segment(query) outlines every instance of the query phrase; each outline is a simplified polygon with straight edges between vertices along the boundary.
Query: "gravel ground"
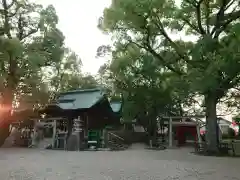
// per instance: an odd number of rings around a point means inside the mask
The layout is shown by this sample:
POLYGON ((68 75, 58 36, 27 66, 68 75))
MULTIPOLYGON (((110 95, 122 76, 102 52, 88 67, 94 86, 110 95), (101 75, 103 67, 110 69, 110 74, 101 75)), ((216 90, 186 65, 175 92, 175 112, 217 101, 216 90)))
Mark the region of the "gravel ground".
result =
POLYGON ((144 150, 132 149, 124 151, 112 152, 73 152, 46 150, 28 149, 18 149, 14 148, 8 149, 0 149, 0 179, 3 180, 195 180, 199 179, 204 180, 240 180, 240 173, 239 169, 240 165, 240 159, 228 158, 207 157, 197 156, 189 152, 189 149, 176 149, 160 151, 144 150))

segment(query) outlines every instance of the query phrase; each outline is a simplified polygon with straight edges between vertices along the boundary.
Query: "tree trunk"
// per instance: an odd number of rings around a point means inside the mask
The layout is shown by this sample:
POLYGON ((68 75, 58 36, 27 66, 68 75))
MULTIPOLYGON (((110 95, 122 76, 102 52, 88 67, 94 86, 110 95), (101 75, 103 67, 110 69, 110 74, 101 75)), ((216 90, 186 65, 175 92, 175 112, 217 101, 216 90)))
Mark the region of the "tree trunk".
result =
POLYGON ((0 148, 4 143, 6 139, 7 139, 10 134, 9 128, 10 130, 10 124, 6 122, 5 122, 1 125, 0 130, 0 148))
MULTIPOLYGON (((0 147, 1 147, 10 133, 10 128, 9 130, 11 117, 13 98, 14 100, 14 93, 16 86, 17 82, 19 78, 16 74, 17 66, 17 60, 11 52, 12 51, 5 51, 8 53, 9 57, 8 61, 9 65, 8 70, 5 71, 8 73, 6 80, 7 83, 2 95, 2 102, 0 102, 4 109, 4 112, 0 120, 0 147)), ((9 12, 9 7, 12 7, 7 4, 7 0, 2 1, 4 13, 4 29, 5 33, 9 39, 12 39, 10 23, 9 12)))
POLYGON ((218 151, 218 130, 217 117, 216 110, 217 100, 216 95, 213 94, 215 93, 210 93, 206 95, 205 95, 206 113, 206 129, 207 131, 206 138, 208 146, 208 152, 213 153, 217 153, 218 151))
POLYGON ((0 123, 0 148, 3 145, 7 137, 9 136, 10 132, 10 128, 9 128, 11 123, 11 119, 12 103, 14 98, 13 89, 9 87, 6 87, 3 94, 2 101, 2 107, 4 111, 3 112, 0 123))

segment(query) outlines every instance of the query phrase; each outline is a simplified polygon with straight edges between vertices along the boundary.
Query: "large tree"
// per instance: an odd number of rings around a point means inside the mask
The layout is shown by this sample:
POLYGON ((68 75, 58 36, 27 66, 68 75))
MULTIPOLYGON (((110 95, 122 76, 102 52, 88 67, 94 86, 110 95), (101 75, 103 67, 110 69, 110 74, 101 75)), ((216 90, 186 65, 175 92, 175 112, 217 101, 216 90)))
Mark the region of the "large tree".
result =
POLYGON ((69 48, 64 48, 64 52, 62 58, 50 69, 49 70, 47 76, 46 74, 46 78, 48 78, 49 86, 54 94, 65 91, 77 89, 82 88, 86 89, 93 88, 94 88, 99 85, 96 79, 93 75, 85 73, 82 72, 82 62, 79 56, 69 48))
POLYGON ((187 84, 179 81, 178 77, 174 73, 170 72, 162 71, 163 67, 159 61, 156 61, 152 55, 140 51, 139 48, 134 45, 130 45, 126 48, 123 46, 118 46, 112 53, 112 61, 104 65, 99 69, 99 73, 107 86, 106 87, 112 91, 112 96, 116 97, 117 95, 121 94, 123 101, 123 119, 126 121, 136 119, 144 126, 149 134, 153 135, 156 130, 157 117, 164 115, 174 115, 179 116, 184 114, 182 104, 184 104, 188 96, 188 91, 187 84))
POLYGON ((165 67, 164 71, 170 71, 174 73, 181 79, 188 83, 192 91, 200 94, 205 97, 205 107, 207 126, 207 134, 208 150, 215 152, 218 150, 217 132, 216 107, 217 103, 227 93, 229 89, 238 85, 240 78, 239 74, 240 62, 239 54, 240 40, 240 6, 238 0, 184 0, 180 1, 168 0, 145 0, 141 1, 137 0, 113 0, 111 6, 105 9, 103 18, 100 19, 100 27, 105 31, 113 34, 115 41, 115 45, 121 44, 126 47, 133 44, 142 51, 150 54, 165 67), (192 41, 182 40, 185 37, 191 37, 192 41))
POLYGON ((1 129, 0 133, 1 140, 0 145, 8 135, 8 128, 9 124, 8 120, 13 106, 13 102, 18 100, 24 93, 30 95, 34 92, 38 92, 43 87, 40 83, 44 67, 53 66, 60 60, 63 53, 62 47, 64 44, 64 37, 61 32, 56 26, 59 21, 53 6, 49 6, 44 10, 41 5, 33 3, 27 0, 15 0, 9 1, 5 0, 1 0, 0 7, 0 63, 1 71, 0 69, 1 79, 1 111, 6 110, 1 113, 1 129))

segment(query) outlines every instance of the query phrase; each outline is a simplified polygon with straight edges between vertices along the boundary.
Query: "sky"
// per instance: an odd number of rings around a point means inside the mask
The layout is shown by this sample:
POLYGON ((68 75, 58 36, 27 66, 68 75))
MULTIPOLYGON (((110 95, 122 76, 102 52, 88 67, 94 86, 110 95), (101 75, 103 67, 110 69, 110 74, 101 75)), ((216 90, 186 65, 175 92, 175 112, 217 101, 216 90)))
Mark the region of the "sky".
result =
MULTIPOLYGON (((106 58, 96 58, 96 51, 98 47, 102 45, 111 44, 111 37, 104 34, 97 28, 98 23, 98 19, 102 16, 104 8, 109 7, 111 3, 111 0, 33 0, 36 2, 44 5, 45 6, 51 4, 56 8, 57 14, 59 18, 59 22, 58 27, 62 31, 66 38, 65 40, 66 46, 70 48, 79 55, 82 61, 83 65, 82 70, 86 73, 97 74, 99 67, 106 62, 106 58)), ((187 37, 183 34, 176 33, 178 34, 173 34, 170 36, 174 39, 182 38, 186 40, 191 40, 195 38, 191 36, 187 37)))
POLYGON ((104 44, 111 44, 111 37, 104 34, 97 28, 98 22, 98 18, 102 16, 104 8, 109 6, 111 4, 111 0, 37 0, 35 1, 42 4, 45 6, 52 4, 56 9, 59 20, 58 28, 62 31, 66 38, 65 40, 66 46, 70 48, 79 55, 82 60, 83 66, 82 70, 87 73, 96 74, 100 66, 107 61, 103 58, 96 58, 96 51, 98 47, 104 44))

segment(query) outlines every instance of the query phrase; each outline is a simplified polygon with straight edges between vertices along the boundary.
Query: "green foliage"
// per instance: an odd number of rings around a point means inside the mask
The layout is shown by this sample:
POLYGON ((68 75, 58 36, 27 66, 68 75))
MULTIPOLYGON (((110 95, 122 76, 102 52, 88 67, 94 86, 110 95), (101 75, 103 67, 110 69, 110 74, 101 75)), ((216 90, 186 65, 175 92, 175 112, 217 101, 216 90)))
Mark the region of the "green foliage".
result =
POLYGON ((64 40, 65 38, 62 32, 57 28, 58 18, 54 7, 51 5, 45 8, 40 5, 27 0, 14 0, 11 2, 4 0, 0 6, 0 27, 1 31, 0 42, 0 71, 1 79, 0 92, 5 100, 7 92, 11 92, 13 94, 12 99, 8 99, 8 104, 11 104, 13 100, 20 103, 22 107, 26 108, 26 107, 48 103, 58 92, 86 86, 87 87, 96 86, 97 83, 93 76, 86 76, 81 73, 81 59, 72 51, 64 46, 64 40))
POLYGON ((80 88, 87 88, 85 89, 91 88, 95 88, 98 84, 94 77, 90 75, 86 75, 81 72, 81 67, 82 63, 80 58, 74 52, 67 48, 64 48, 64 54, 60 59, 60 61, 56 62, 54 66, 50 69, 49 68, 49 72, 45 77, 45 78, 49 84, 49 86, 51 89, 51 99, 53 99, 57 93, 65 91, 72 90, 80 88))
POLYGON ((135 82, 139 82, 139 77, 146 67, 153 62, 155 63, 155 69, 147 69, 148 73, 154 73, 156 69, 163 73, 157 76, 161 83, 156 83, 156 79, 151 75, 152 82, 148 80, 141 81, 141 85, 144 89, 142 95, 142 104, 149 104, 145 97, 155 97, 152 92, 147 95, 146 91, 154 85, 158 90, 166 85, 166 80, 162 79, 163 74, 172 74, 171 78, 166 79, 172 83, 169 83, 180 86, 173 86, 172 97, 182 91, 184 95, 179 99, 184 101, 185 96, 193 94, 200 94, 205 96, 206 113, 209 121, 214 123, 208 123, 208 132, 212 133, 208 138, 215 138, 208 141, 216 148, 216 133, 213 132, 216 125, 216 104, 230 89, 238 86, 240 81, 240 74, 239 74, 240 62, 239 53, 240 41, 239 25, 240 11, 239 0, 223 1, 189 0, 183 0, 177 5, 176 1, 166 0, 145 0, 141 1, 137 0, 113 0, 111 6, 105 9, 99 27, 105 32, 112 33, 114 41, 113 62, 111 63, 113 67, 118 67, 119 71, 117 75, 123 73, 123 67, 127 66, 128 76, 122 77, 115 76, 119 83, 123 86, 126 91, 130 91, 125 84, 132 84, 135 88, 140 86, 135 82), (132 69, 133 59, 144 59, 143 55, 147 56, 144 61, 144 66, 140 72, 136 72, 136 65, 132 69), (189 41, 184 37, 190 37, 194 40, 189 41))
POLYGON ((45 8, 41 5, 29 0, 2 0, 0 4, 0 91, 1 105, 5 106, 10 109, 1 118, 5 127, 1 123, 0 128, 0 147, 9 134, 8 130, 9 123, 8 119, 11 115, 11 107, 23 109, 37 107, 45 104, 52 100, 59 91, 67 90, 86 86, 86 88, 97 84, 93 76, 85 76, 80 72, 81 60, 75 53, 65 48, 64 43, 65 38, 62 32, 57 27, 58 17, 54 8, 52 5, 45 8))
POLYGON ((124 106, 123 107, 123 114, 124 120, 131 120, 135 118, 141 119, 145 118, 142 123, 146 125, 149 120, 154 119, 160 115, 181 115, 182 111, 181 103, 186 97, 187 87, 184 82, 180 82, 178 77, 174 73, 168 72, 163 71, 164 67, 157 61, 155 59, 152 55, 145 52, 141 52, 137 47, 133 45, 123 49, 120 45, 113 53, 113 61, 109 64, 105 64, 101 69, 101 76, 112 83, 113 83, 112 90, 114 90, 115 94, 122 94, 124 106))
POLYGON ((180 6, 176 5, 174 1, 161 1, 153 0, 137 1, 139 0, 131 1, 115 0, 109 8, 105 9, 101 27, 104 31, 113 32, 116 42, 116 46, 126 46, 133 44, 142 50, 149 52, 163 65, 172 71, 184 76, 187 81, 189 81, 194 91, 204 93, 212 90, 217 91, 219 98, 231 87, 235 86, 238 82, 239 74, 235 69, 240 68, 239 59, 239 30, 238 32, 239 23, 235 23, 240 15, 237 1, 227 1, 223 4, 219 5, 219 3, 210 1, 182 1, 180 6), (176 33, 180 32, 186 34, 196 36, 197 41, 193 42, 189 42, 178 40, 174 40, 170 38, 169 30, 176 33), (218 17, 223 9, 226 15, 222 17, 218 17), (227 14, 228 10, 234 8, 232 13, 227 14), (234 78, 238 79, 232 83, 229 82, 234 78), (227 20, 229 20, 228 24, 225 24, 227 20), (216 21, 213 23, 213 18, 216 21))

